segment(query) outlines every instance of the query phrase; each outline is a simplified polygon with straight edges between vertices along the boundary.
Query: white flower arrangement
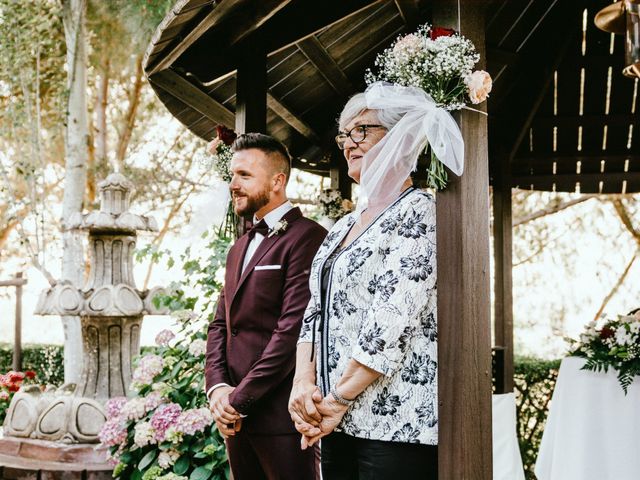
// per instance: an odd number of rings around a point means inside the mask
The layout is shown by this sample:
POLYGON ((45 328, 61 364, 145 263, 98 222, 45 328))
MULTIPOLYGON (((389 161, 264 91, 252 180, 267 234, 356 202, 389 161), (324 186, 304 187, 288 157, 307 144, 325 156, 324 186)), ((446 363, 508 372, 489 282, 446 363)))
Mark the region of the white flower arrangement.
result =
POLYGON ((597 328, 597 322, 591 322, 586 326, 586 330, 581 334, 578 342, 572 341, 572 355, 583 357, 587 360, 583 369, 593 371, 607 371, 610 367, 618 372, 618 379, 625 393, 637 375, 640 375, 640 311, 632 315, 619 316, 617 320, 606 320, 601 328, 597 328))
MULTIPOLYGON (((480 70, 474 71, 474 66, 481 59, 472 42, 452 29, 437 27, 432 28, 429 24, 424 24, 414 33, 398 37, 392 45, 376 57, 374 69, 368 69, 364 79, 369 86, 378 80, 404 86, 419 87, 431 96, 438 106, 450 111, 459 110, 470 104, 479 104, 486 100, 492 87, 492 80, 487 72, 480 70)), ((440 190, 445 188, 447 183, 447 173, 442 164, 432 153, 428 176, 428 186, 440 190)))
POLYGON ((352 211, 354 207, 352 202, 347 199, 343 199, 339 190, 333 189, 325 189, 320 195, 318 199, 322 209, 322 215, 333 220, 337 220, 341 218, 352 211))
POLYGON ((269 232, 267 236, 269 238, 275 235, 277 236, 281 233, 285 232, 288 227, 288 223, 286 220, 282 219, 280 220, 279 220, 269 232))

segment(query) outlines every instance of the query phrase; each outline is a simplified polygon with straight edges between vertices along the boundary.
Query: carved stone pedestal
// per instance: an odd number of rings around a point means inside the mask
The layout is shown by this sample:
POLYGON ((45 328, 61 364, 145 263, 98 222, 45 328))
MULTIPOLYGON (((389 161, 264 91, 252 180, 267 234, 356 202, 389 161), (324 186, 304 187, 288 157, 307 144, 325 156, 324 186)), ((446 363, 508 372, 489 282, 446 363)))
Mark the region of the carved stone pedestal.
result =
MULTIPOLYGON (((139 291, 135 285, 133 273, 133 257, 138 231, 153 231, 158 229, 154 219, 128 212, 133 186, 123 175, 115 173, 99 184, 102 202, 99 210, 84 215, 79 213, 66 220, 66 228, 88 231, 90 275, 83 287, 64 280, 42 292, 35 312, 42 315, 79 316, 82 322, 83 350, 83 372, 79 385, 69 384, 55 391, 42 392, 36 387, 27 387, 16 394, 12 400, 5 422, 5 436, 18 438, 25 442, 35 439, 69 443, 98 443, 98 434, 106 419, 103 404, 110 398, 127 395, 131 381, 133 359, 139 352, 139 335, 144 314, 165 314, 154 306, 152 300, 161 289, 139 291)), ((50 445, 51 452, 66 451, 66 445, 55 443, 50 445)))
POLYGON ((8 437, 0 438, 0 479, 11 480, 51 480, 55 479, 84 480, 110 480, 113 467, 105 462, 106 450, 102 449, 96 450, 96 444, 62 445, 54 442, 8 437))

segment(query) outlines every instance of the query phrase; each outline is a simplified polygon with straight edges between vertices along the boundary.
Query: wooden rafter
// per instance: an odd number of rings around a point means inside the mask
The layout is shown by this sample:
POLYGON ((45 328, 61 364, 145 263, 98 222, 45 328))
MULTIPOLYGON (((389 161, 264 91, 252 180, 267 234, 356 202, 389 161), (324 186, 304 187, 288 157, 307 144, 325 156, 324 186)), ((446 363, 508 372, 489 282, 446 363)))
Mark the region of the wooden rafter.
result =
POLYGON ((177 37, 172 46, 167 48, 160 59, 147 67, 147 74, 149 77, 163 70, 167 69, 199 38, 208 30, 220 22, 228 13, 232 11, 240 5, 247 3, 247 0, 227 0, 214 5, 213 10, 201 21, 182 38, 181 36, 177 37))
POLYGON ((572 44, 578 31, 577 26, 567 28, 567 33, 561 46, 557 49, 552 62, 544 71, 542 81, 538 84, 537 93, 533 101, 524 121, 518 131, 513 144, 510 149, 509 158, 513 158, 518 150, 528 131, 553 81, 554 70, 557 70, 567 51, 572 44))
POLYGON ((257 5, 255 10, 252 15, 243 16, 243 26, 235 29, 233 35, 227 38, 230 46, 234 45, 245 39, 252 33, 257 30, 281 10, 291 2, 291 0, 261 0, 257 5))
POLYGON ((563 128, 574 128, 576 129, 580 126, 602 126, 604 125, 628 128, 630 124, 636 124, 640 123, 638 116, 631 114, 613 114, 607 115, 603 114, 577 115, 569 115, 542 117, 538 117, 534 119, 531 126, 535 129, 549 129, 554 127, 563 128))
POLYGON ((578 162, 582 162, 583 165, 597 163, 604 161, 610 165, 616 162, 623 162, 627 160, 636 164, 640 161, 640 155, 636 154, 609 155, 605 150, 598 154, 584 154, 577 151, 575 155, 559 156, 541 156, 517 157, 513 162, 513 169, 545 167, 550 168, 554 162, 558 165, 574 165, 578 162))
POLYGON ((320 143, 320 139, 316 132, 303 120, 294 113, 271 93, 267 93, 267 106, 292 127, 314 144, 320 143))
POLYGON ((419 9, 416 0, 393 0, 400 14, 408 28, 411 29, 417 26, 420 22, 419 9))
POLYGON ((640 180, 640 172, 622 172, 608 173, 603 173, 567 174, 527 175, 521 175, 512 177, 512 185, 531 185, 552 183, 589 182, 608 182, 636 181, 640 180))
POLYGON ((297 46, 302 52, 324 77, 334 90, 341 96, 348 96, 353 90, 351 83, 347 77, 332 57, 328 53, 316 36, 311 36, 296 43, 297 46))
POLYGON ((149 77, 150 82, 170 93, 176 98, 200 113, 212 121, 233 128, 235 123, 235 115, 223 105, 212 98, 196 86, 180 75, 172 70, 168 69, 157 73, 149 77))

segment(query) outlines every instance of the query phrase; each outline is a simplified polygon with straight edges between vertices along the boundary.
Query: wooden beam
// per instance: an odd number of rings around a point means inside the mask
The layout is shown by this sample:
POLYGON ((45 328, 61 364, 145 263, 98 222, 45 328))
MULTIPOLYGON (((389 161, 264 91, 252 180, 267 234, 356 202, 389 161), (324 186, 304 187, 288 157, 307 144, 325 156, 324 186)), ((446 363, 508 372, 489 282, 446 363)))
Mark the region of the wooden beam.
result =
POLYGON ((159 59, 151 65, 147 66, 147 74, 149 77, 172 66, 175 61, 198 39, 208 30, 218 24, 227 15, 239 6, 247 4, 249 0, 227 0, 220 2, 214 2, 212 5, 212 11, 208 14, 192 29, 184 37, 178 36, 172 46, 163 51, 159 59))
POLYGON ((21 276, 13 279, 9 280, 0 281, 0 287, 14 287, 21 286, 27 284, 27 279, 21 278, 21 276))
POLYGON ((252 48, 244 49, 238 60, 236 88, 236 110, 235 129, 237 133, 257 132, 266 134, 267 90, 266 53, 257 45, 252 48))
POLYGON ((237 24, 231 36, 227 37, 230 47, 239 43, 261 27, 270 19, 291 2, 291 0, 260 0, 253 11, 247 12, 243 12, 242 21, 242 25, 237 24))
POLYGON ((315 36, 311 36, 295 44, 324 77, 334 90, 340 95, 344 97, 350 95, 353 91, 353 87, 350 81, 344 73, 315 36))
POLYGON ((493 228, 494 266, 494 323, 495 347, 501 347, 500 354, 503 360, 498 365, 496 372, 496 393, 512 393, 514 386, 513 305, 512 268, 513 264, 512 243, 512 197, 510 173, 510 165, 505 151, 498 159, 498 166, 494 171, 493 194, 493 228))
POLYGON ((636 125, 640 123, 640 119, 637 115, 631 114, 612 114, 608 115, 602 114, 588 114, 586 115, 565 115, 538 117, 533 120, 531 127, 535 129, 552 129, 553 127, 575 129, 577 138, 577 130, 579 126, 602 126, 607 125, 610 127, 615 126, 619 126, 628 128, 632 123, 636 125))
POLYGON ((552 62, 543 73, 543 79, 536 91, 537 93, 523 123, 518 131, 513 144, 510 149, 509 155, 510 159, 514 157, 527 134, 535 116, 539 109, 553 81, 554 75, 554 71, 557 70, 569 47, 573 43, 575 35, 577 31, 577 22, 573 22, 576 24, 568 26, 566 36, 563 42, 556 51, 552 62))
POLYGON ((640 155, 636 154, 620 155, 621 154, 609 155, 605 150, 599 154, 595 153, 591 154, 582 154, 582 152, 577 152, 576 155, 554 156, 542 156, 520 157, 513 159, 512 164, 512 168, 519 170, 523 168, 542 168, 546 167, 550 169, 555 162, 558 166, 570 164, 575 165, 579 161, 584 164, 588 164, 596 162, 599 164, 603 159, 605 162, 622 162, 629 160, 630 165, 637 164, 640 160, 640 155))
POLYGON ((635 171, 633 172, 597 173, 571 174, 528 175, 514 176, 512 179, 512 186, 527 186, 533 184, 534 186, 538 183, 546 183, 597 182, 601 181, 606 183, 627 181, 628 182, 640 180, 640 172, 635 171))
POLYGON ((393 0, 396 6, 408 29, 411 30, 418 26, 421 20, 420 18, 418 4, 417 6, 416 0, 393 0))
POLYGON ((292 127, 310 141, 315 144, 320 144, 320 139, 316 132, 303 120, 294 113, 270 92, 267 92, 267 106, 292 127))
MULTIPOLYGON (((440 480, 492 480, 491 330, 489 260, 489 221, 487 116, 463 109, 458 117, 465 144, 465 172, 460 178, 450 173, 450 183, 446 190, 437 194, 437 242, 438 292, 437 299, 438 321, 438 379, 439 415, 438 471, 440 480)), ((475 0, 433 0, 433 23, 462 31, 475 45, 482 59, 476 68, 484 69, 485 53, 485 19, 484 4, 475 0)), ((484 103, 480 108, 487 109, 484 103)))
POLYGON ((169 69, 157 73, 149 77, 149 81, 171 94, 179 100, 189 106, 214 122, 232 128, 235 122, 234 113, 229 110, 223 105, 212 98, 193 84, 174 71, 169 69))

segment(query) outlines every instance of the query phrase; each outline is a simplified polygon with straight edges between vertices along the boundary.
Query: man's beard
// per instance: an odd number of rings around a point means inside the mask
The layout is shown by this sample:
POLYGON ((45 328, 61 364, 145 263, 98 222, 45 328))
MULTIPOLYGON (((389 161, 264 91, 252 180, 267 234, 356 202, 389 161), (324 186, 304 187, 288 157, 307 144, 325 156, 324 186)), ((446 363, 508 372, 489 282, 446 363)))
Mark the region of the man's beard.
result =
POLYGON ((254 196, 250 196, 246 194, 242 193, 245 199, 245 204, 240 210, 234 200, 234 210, 236 214, 241 217, 251 217, 259 210, 266 205, 267 205, 270 199, 270 191, 266 189, 254 196))

